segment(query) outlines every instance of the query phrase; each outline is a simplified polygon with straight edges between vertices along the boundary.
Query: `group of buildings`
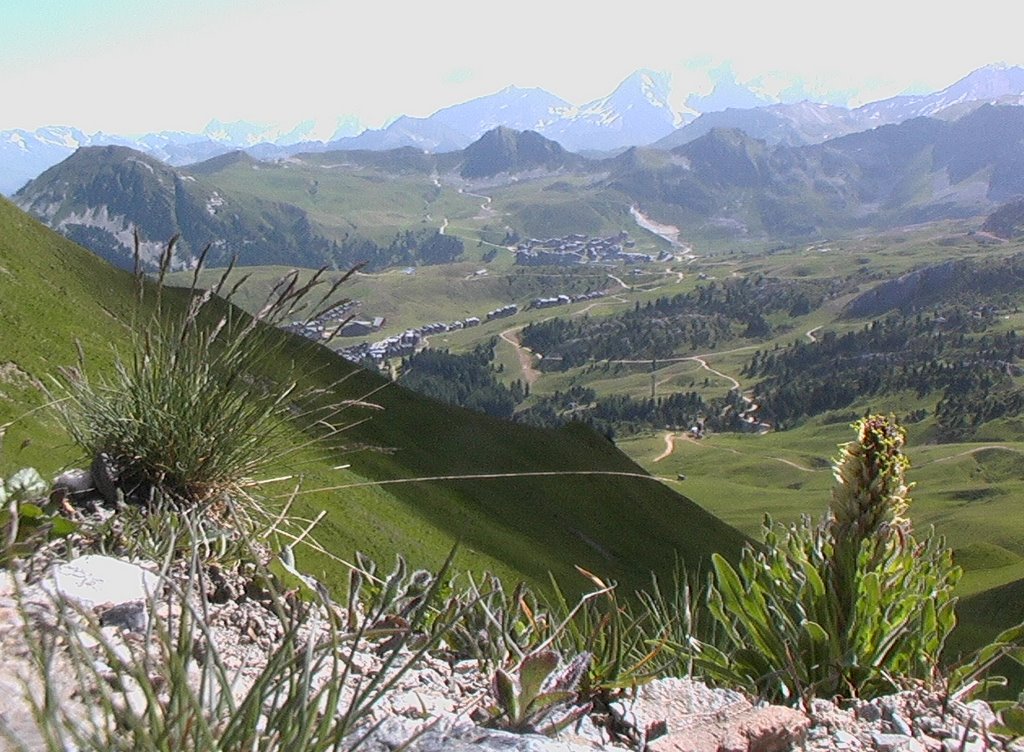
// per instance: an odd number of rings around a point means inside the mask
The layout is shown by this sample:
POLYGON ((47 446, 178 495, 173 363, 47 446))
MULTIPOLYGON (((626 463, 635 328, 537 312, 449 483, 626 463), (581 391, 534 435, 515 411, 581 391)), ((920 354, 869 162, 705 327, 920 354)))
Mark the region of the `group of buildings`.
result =
POLYGON ((650 254, 634 252, 625 249, 635 247, 635 243, 624 230, 615 236, 594 238, 578 233, 555 238, 541 239, 532 238, 519 243, 515 248, 516 264, 533 266, 546 265, 572 265, 603 262, 648 263, 661 259, 650 254))
POLYGON ((534 309, 540 309, 553 307, 600 298, 606 295, 606 291, 595 291, 587 293, 574 295, 561 294, 553 297, 547 297, 537 298, 532 301, 528 307, 534 309))
MULTIPOLYGON (((346 300, 328 309, 313 319, 300 321, 293 321, 283 327, 287 330, 313 340, 325 340, 330 339, 339 334, 345 334, 345 328, 355 322, 349 322, 338 332, 338 326, 361 304, 356 300, 346 300)), ((384 325, 384 319, 380 318, 378 328, 384 325)))
MULTIPOLYGON (((339 354, 352 362, 361 363, 371 361, 379 368, 383 368, 386 361, 392 358, 409 357, 424 345, 425 339, 432 335, 474 327, 481 324, 481 317, 472 316, 450 322, 435 322, 409 329, 375 342, 364 342, 340 349, 339 354)), ((337 336, 365 336, 384 327, 385 321, 384 317, 343 322, 357 305, 359 301, 348 301, 333 308, 310 322, 294 322, 285 328, 314 340, 326 340, 337 336)), ((535 298, 527 308, 546 308, 595 299, 605 296, 605 292, 600 290, 574 295, 561 294, 553 297, 535 298)), ((515 315, 520 310, 517 304, 508 304, 485 313, 485 321, 491 321, 515 315)))
POLYGON ((390 336, 382 340, 370 343, 366 342, 341 349, 338 353, 349 360, 360 364, 370 359, 379 369, 390 358, 411 356, 422 346, 426 337, 436 334, 460 330, 480 325, 481 321, 479 317, 472 316, 464 319, 448 322, 435 322, 406 330, 400 334, 390 336))
POLYGON ((486 320, 490 321, 511 316, 518 312, 518 306, 515 304, 511 304, 489 311, 486 315, 486 320))
MULTIPOLYGON (((572 234, 557 238, 528 240, 515 246, 516 263, 522 265, 563 265, 608 262, 645 263, 659 260, 649 254, 626 251, 636 245, 624 231, 615 236, 592 238, 583 234, 572 234)), ((340 349, 339 354, 351 361, 359 363, 370 361, 382 368, 388 359, 413 355, 428 336, 477 326, 482 322, 479 317, 472 316, 451 322, 436 322, 409 329, 375 342, 364 342, 340 349)), ((285 328, 314 340, 327 340, 337 336, 366 336, 383 328, 387 321, 382 317, 355 319, 350 316, 359 301, 345 301, 310 321, 294 322, 285 328)), ((596 299, 607 295, 603 290, 574 295, 562 294, 551 297, 540 297, 531 301, 527 308, 541 309, 596 299)), ((517 304, 508 304, 485 313, 485 321, 491 321, 515 315, 520 310, 517 304)))

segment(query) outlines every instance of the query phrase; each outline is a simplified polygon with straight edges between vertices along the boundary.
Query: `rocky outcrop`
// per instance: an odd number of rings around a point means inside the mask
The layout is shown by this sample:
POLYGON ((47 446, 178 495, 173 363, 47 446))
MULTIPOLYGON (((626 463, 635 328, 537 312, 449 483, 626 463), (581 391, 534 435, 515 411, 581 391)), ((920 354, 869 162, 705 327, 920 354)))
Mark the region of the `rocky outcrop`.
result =
MULTIPOLYGON (((349 670, 338 708, 344 708, 359 682, 382 676, 396 680, 363 720, 356 738, 368 732, 362 750, 386 752, 402 747, 411 751, 586 752, 593 750, 637 750, 641 752, 764 752, 854 750, 877 752, 978 752, 991 749, 1024 750, 990 733, 995 717, 985 702, 962 703, 922 689, 840 706, 826 700, 814 700, 807 711, 765 704, 731 689, 713 688, 691 677, 653 680, 602 705, 554 738, 478 726, 479 711, 494 704, 489 680, 476 661, 426 654, 404 673, 396 668, 412 655, 406 650, 398 662, 389 662, 384 641, 368 639, 344 655, 349 670)), ((73 644, 93 657, 92 678, 121 684, 124 701, 144 709, 147 695, 111 665, 112 655, 141 667, 160 660, 161 647, 145 637, 171 622, 186 609, 200 603, 205 624, 201 636, 190 649, 189 680, 201 681, 202 671, 214 658, 228 671, 236 703, 244 699, 295 622, 283 623, 280 610, 270 607, 264 590, 244 567, 230 570, 210 565, 198 573, 181 564, 159 574, 157 565, 92 554, 22 570, 44 572, 36 577, 0 571, 0 749, 42 750, 46 748, 28 698, 42 701, 44 684, 69 717, 87 722, 91 688, 83 685, 65 651, 56 651, 47 674, 41 675, 30 647, 41 640, 52 645, 73 644)), ((325 607, 305 606, 300 627, 300 643, 320 644, 328 635, 325 607)), ((313 678, 313 688, 333 679, 328 671, 313 678)))

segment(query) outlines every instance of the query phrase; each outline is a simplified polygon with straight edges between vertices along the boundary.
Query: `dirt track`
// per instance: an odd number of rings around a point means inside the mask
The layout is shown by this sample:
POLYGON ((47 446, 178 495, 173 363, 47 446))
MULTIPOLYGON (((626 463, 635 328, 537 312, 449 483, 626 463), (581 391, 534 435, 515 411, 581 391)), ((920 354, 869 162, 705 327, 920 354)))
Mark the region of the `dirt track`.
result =
POLYGON ((515 327, 502 331, 499 335, 502 340, 511 345, 514 349, 522 371, 524 380, 527 384, 532 385, 536 382, 542 373, 534 367, 533 363, 534 355, 532 351, 522 345, 519 340, 518 333, 523 327, 515 327))
POLYGON ((675 447, 675 435, 671 432, 664 433, 665 450, 652 461, 655 463, 659 462, 672 454, 675 447))

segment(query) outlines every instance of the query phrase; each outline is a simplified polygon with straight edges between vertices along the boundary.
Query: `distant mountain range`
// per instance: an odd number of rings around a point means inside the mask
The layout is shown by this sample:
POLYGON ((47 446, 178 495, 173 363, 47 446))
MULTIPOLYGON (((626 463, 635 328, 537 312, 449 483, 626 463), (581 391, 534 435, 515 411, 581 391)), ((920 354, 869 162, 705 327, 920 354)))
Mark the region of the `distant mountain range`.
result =
MULTIPOLYGON (((17 192, 15 202, 53 227, 119 265, 130 265, 133 227, 157 242, 180 232, 183 265, 208 242, 217 243, 211 260, 215 265, 238 253, 241 264, 344 265, 354 262, 350 255, 369 252, 358 243, 369 236, 350 219, 357 208, 319 202, 319 190, 350 192, 357 185, 362 208, 374 216, 387 205, 398 233, 430 231, 425 205, 416 199, 401 215, 392 195, 374 193, 368 186, 389 185, 429 203, 444 184, 460 191, 485 185, 508 231, 529 237, 620 228, 636 207, 658 222, 687 228, 688 238, 728 242, 789 242, 819 239, 838 232, 887 229, 929 221, 983 217, 1024 197, 1024 106, 983 105, 954 121, 922 116, 813 144, 770 143, 734 128, 715 128, 675 148, 633 147, 613 157, 594 158, 576 154, 536 132, 496 127, 462 150, 433 155, 411 147, 298 155, 282 163, 260 162, 241 150, 185 168, 174 168, 140 152, 116 146, 83 148, 17 192), (504 194, 529 183, 534 187, 505 201, 504 194), (347 175, 356 183, 333 184, 347 175)), ((987 232, 1004 235, 1019 232, 1019 209, 1006 209, 987 232)))
POLYGON ((653 148, 629 150, 615 160, 609 183, 654 213, 662 221, 686 227, 720 225, 724 235, 787 239, 810 238, 856 229, 883 229, 942 219, 960 219, 984 215, 1003 203, 1024 195, 1024 107, 983 105, 952 123, 935 117, 918 117, 813 144, 795 146, 768 143, 736 129, 717 128, 667 152, 653 148))
POLYGON ((122 145, 141 151, 171 165, 190 164, 241 148, 259 159, 281 158, 305 152, 344 150, 387 150, 407 146, 433 153, 461 150, 497 126, 534 131, 577 153, 614 152, 633 146, 652 145, 670 150, 719 127, 736 128, 772 144, 805 145, 924 115, 952 120, 984 104, 1024 104, 1024 68, 992 65, 977 70, 943 90, 927 95, 893 97, 853 109, 811 102, 773 103, 735 82, 719 86, 708 96, 689 95, 682 110, 671 105, 669 76, 649 70, 636 71, 607 96, 577 107, 543 89, 508 87, 499 92, 444 108, 425 118, 400 117, 383 129, 365 130, 354 119, 342 119, 324 126, 309 120, 287 128, 263 126, 246 122, 223 123, 213 119, 201 133, 163 132, 134 136, 87 134, 72 127, 54 126, 37 129, 0 131, 0 193, 9 195, 81 146, 122 145))
POLYGON ((947 120, 956 119, 985 104, 1024 105, 1024 67, 988 66, 977 70, 943 90, 928 95, 900 96, 867 104, 853 109, 810 102, 770 104, 753 108, 729 108, 715 112, 707 112, 652 145, 658 148, 670 149, 693 140, 717 127, 735 128, 771 144, 799 145, 817 143, 884 125, 900 123, 916 117, 935 117, 947 120))

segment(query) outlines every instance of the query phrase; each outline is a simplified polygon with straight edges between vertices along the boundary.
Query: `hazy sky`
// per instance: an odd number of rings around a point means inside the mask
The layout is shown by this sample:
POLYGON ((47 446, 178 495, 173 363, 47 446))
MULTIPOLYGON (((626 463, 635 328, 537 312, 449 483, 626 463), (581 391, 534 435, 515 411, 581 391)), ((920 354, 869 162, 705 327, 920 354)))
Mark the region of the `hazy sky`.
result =
POLYGON ((770 94, 856 104, 901 93, 937 90, 987 63, 1024 64, 1024 6, 1002 0, 976 0, 952 13, 916 0, 862 0, 846 3, 797 0, 714 2, 629 2, 606 4, 557 0, 480 1, 459 0, 0 0, 0 129, 67 123, 85 130, 130 133, 164 129, 201 130, 211 118, 292 124, 309 117, 332 124, 341 116, 356 116, 367 127, 379 127, 398 114, 425 116, 442 107, 499 90, 506 86, 541 87, 578 105, 607 94, 632 71, 642 67, 671 72, 675 99, 711 91, 711 73, 729 65, 737 78, 770 94))

